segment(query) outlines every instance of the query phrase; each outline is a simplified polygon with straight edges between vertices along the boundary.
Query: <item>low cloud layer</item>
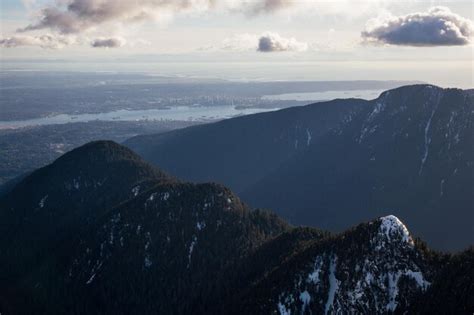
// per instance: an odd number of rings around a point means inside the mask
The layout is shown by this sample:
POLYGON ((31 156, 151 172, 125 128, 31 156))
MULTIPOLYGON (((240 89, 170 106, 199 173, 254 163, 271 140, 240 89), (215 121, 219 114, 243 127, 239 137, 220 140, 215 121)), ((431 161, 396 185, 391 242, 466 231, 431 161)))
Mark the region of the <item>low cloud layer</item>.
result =
POLYGON ((121 47, 125 44, 125 40, 121 38, 100 38, 96 39, 91 42, 91 46, 95 48, 114 48, 121 47))
POLYGON ((367 24, 366 30, 362 32, 362 37, 366 42, 371 43, 412 46, 446 46, 465 45, 469 44, 474 33, 474 22, 470 20, 452 12, 447 7, 434 7, 427 12, 419 13, 415 13, 398 17, 394 16, 388 16, 370 20, 367 24))
POLYGON ((308 44, 303 42, 299 42, 294 38, 285 38, 276 33, 266 33, 259 38, 258 43, 257 51, 262 52, 276 52, 293 51, 302 52, 308 50, 308 44))
POLYGON ((43 48, 52 49, 59 49, 64 47, 73 43, 73 40, 70 38, 58 36, 48 35, 43 35, 39 36, 13 36, 0 39, 0 47, 11 48, 23 46, 38 46, 43 48))

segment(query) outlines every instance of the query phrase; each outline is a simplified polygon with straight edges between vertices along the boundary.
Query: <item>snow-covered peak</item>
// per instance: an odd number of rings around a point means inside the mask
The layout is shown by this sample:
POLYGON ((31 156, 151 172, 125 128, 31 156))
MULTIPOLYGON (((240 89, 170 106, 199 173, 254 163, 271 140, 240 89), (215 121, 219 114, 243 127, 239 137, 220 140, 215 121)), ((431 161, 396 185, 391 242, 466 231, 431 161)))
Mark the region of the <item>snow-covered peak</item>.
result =
POLYGON ((400 239, 406 243, 413 244, 413 241, 407 228, 396 216, 392 215, 388 215, 380 218, 380 224, 379 233, 383 235, 389 242, 395 239, 400 239))

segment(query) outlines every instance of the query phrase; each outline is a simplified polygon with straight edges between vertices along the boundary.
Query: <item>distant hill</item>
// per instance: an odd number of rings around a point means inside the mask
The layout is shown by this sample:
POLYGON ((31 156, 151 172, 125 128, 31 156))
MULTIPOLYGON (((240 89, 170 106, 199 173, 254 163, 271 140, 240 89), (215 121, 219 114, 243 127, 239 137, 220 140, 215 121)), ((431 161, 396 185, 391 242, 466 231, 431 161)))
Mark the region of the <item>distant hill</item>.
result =
POLYGON ((104 141, 91 143, 67 153, 50 165, 34 172, 25 178, 0 200, 1 235, 0 312, 19 314, 191 314, 228 313, 232 314, 305 313, 389 313, 415 310, 430 311, 431 297, 444 297, 443 310, 472 310, 468 297, 474 293, 469 281, 462 278, 461 274, 469 274, 471 267, 470 251, 452 256, 432 251, 422 242, 413 238, 407 228, 397 217, 390 215, 377 218, 338 235, 312 228, 294 228, 271 212, 248 208, 230 190, 218 184, 193 184, 180 181, 151 166, 130 150, 113 142, 104 141), (460 281, 444 289, 444 281, 451 276, 460 281))
POLYGON ((474 102, 469 93, 458 89, 444 89, 430 85, 411 85, 384 92, 375 100, 342 99, 268 113, 247 116, 202 126, 193 127, 158 135, 139 136, 124 142, 147 160, 184 179, 198 182, 215 181, 230 186, 244 200, 253 206, 273 209, 293 224, 316 226, 333 231, 341 231, 359 222, 383 215, 388 211, 409 223, 411 230, 437 249, 456 250, 474 243, 474 193, 474 175, 473 124, 474 102))
POLYGON ((162 121, 158 122, 144 121, 133 122, 121 121, 91 121, 89 122, 74 122, 50 125, 42 125, 12 129, 0 129, 0 146, 2 150, 0 157, 0 197, 11 185, 10 181, 17 182, 17 177, 21 177, 25 174, 50 163, 66 152, 94 140, 112 140, 118 142, 123 141, 133 136, 168 131, 179 128, 195 125, 199 122, 171 121, 162 121))

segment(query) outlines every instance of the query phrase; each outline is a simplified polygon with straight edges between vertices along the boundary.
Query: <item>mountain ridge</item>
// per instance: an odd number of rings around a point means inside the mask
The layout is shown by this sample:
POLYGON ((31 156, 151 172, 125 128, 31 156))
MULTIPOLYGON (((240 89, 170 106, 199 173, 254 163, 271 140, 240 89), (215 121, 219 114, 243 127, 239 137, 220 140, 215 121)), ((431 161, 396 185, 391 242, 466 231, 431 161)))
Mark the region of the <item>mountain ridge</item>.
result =
POLYGON ((0 310, 31 313, 97 312, 98 308, 106 312, 123 312, 134 307, 137 296, 122 297, 120 310, 107 299, 96 301, 93 292, 103 297, 108 295, 113 302, 115 294, 124 295, 130 287, 120 280, 115 287, 109 285, 118 279, 129 277, 129 284, 163 293, 162 300, 141 305, 142 310, 159 310, 169 312, 172 305, 165 305, 166 299, 175 299, 177 295, 185 295, 198 299, 193 290, 205 292, 210 290, 205 281, 194 279, 186 270, 195 270, 194 262, 207 266, 199 274, 209 275, 220 270, 273 234, 288 229, 289 225, 270 212, 262 210, 250 210, 229 190, 220 184, 196 184, 184 183, 166 175, 148 164, 127 148, 112 142, 95 142, 69 152, 49 166, 28 176, 0 201, 0 214, 7 233, 14 232, 0 244, 3 254, 0 291, 0 310), (38 202, 21 198, 34 188, 44 189, 38 194, 47 193, 51 197, 38 202), (161 261, 161 268, 152 268, 155 281, 137 282, 144 272, 161 261), (91 185, 105 173, 113 177, 99 185, 91 185), (92 198, 98 194, 113 201, 107 204, 92 198), (169 260, 158 259, 160 251, 169 251, 169 260), (157 287, 154 283, 160 279, 170 284, 166 287, 157 287), (134 253, 135 259, 122 257, 121 252, 134 253), (54 187, 36 187, 42 183, 46 183, 55 182, 54 187), (71 185, 71 176, 78 179, 71 185), (87 296, 87 302, 79 303, 87 296), (73 166, 71 173, 65 172, 73 166), (95 285, 106 282, 106 286, 95 285), (103 172, 96 174, 98 168, 103 172), (66 293, 75 292, 75 296, 66 293), (80 194, 76 199, 73 194, 80 194))
MULTIPOLYGON (((391 272, 409 278, 414 277, 416 284, 411 288, 416 291, 403 294, 404 299, 427 289, 430 284, 422 276, 433 276, 426 272, 426 263, 416 250, 416 245, 403 224, 395 217, 390 215, 360 224, 341 234, 314 242, 281 265, 247 293, 243 301, 244 307, 251 309, 257 305, 263 313, 303 313, 310 311, 320 313, 359 312, 389 313, 397 308, 399 302, 395 293, 385 288, 385 282, 390 280, 391 272), (344 301, 336 302, 352 292, 354 296, 344 301), (360 252, 364 252, 362 261, 353 261, 354 257, 359 257, 360 252), (335 269, 345 263, 342 272, 335 269), (338 309, 337 304, 348 303, 338 309), (410 263, 416 271, 409 270, 410 263), (320 291, 322 297, 316 297, 320 291), (370 287, 370 294, 365 290, 370 287), (295 293, 295 288, 301 292, 295 293), (254 296, 260 296, 256 301, 254 296), (337 290, 344 290, 341 294, 337 290)), ((393 287, 398 288, 398 277, 393 287)))
MULTIPOLYGON (((239 313, 245 312, 253 314, 295 311, 328 313, 358 311, 374 313, 388 313, 416 309, 421 313, 431 309, 428 297, 441 295, 449 298, 443 309, 456 309, 455 298, 469 296, 473 289, 465 282, 454 290, 445 291, 441 283, 451 273, 443 267, 449 262, 457 276, 470 267, 459 263, 459 257, 469 256, 469 251, 453 257, 433 251, 411 236, 404 224, 396 217, 391 215, 360 224, 343 233, 335 234, 313 228, 293 227, 270 211, 249 208, 227 187, 217 184, 194 184, 175 180, 149 165, 131 151, 113 143, 104 142, 86 146, 66 155, 53 167, 45 167, 41 183, 48 182, 49 175, 57 180, 57 173, 65 175, 58 185, 66 188, 71 175, 83 174, 79 187, 98 178, 86 171, 101 168, 104 173, 118 174, 122 184, 119 191, 121 199, 109 204, 82 203, 81 198, 69 199, 70 190, 62 189, 66 203, 56 204, 57 194, 38 211, 36 203, 14 198, 38 183, 34 173, 0 201, 0 215, 9 222, 24 221, 31 214, 41 214, 50 220, 27 220, 18 231, 0 244, 3 255, 0 290, 0 312, 24 314, 104 313, 125 314, 162 313, 170 314, 239 313), (75 205, 80 212, 93 205, 98 213, 87 220, 62 220, 62 213, 75 205), (36 234, 44 228, 54 230, 67 227, 68 233, 36 234), (127 161, 131 159, 137 163, 109 164, 107 169, 102 168, 103 161, 127 161), (59 166, 74 166, 73 173, 65 173, 59 166), (112 157, 97 158, 104 152, 112 157), (22 211, 8 211, 22 206, 22 211), (319 273, 312 270, 321 264, 319 273), (15 244, 13 252, 7 243, 15 244), (90 165, 79 161, 88 161, 92 157, 90 165)), ((115 194, 116 190, 104 190, 109 183, 101 186, 87 185, 106 194, 115 194)), ((469 301, 465 300, 458 309, 470 309, 469 301)), ((74 193, 91 194, 89 190, 76 189, 74 193)), ((115 179, 109 188, 117 187, 115 179)))
POLYGON ((474 228, 463 217, 472 218, 471 206, 474 201, 470 192, 474 188, 472 140, 474 101, 465 91, 458 89, 444 89, 431 85, 424 84, 402 87, 384 92, 375 100, 337 100, 233 119, 156 136, 151 135, 129 139, 124 143, 149 161, 185 179, 198 182, 215 181, 223 183, 236 191, 241 198, 252 206, 272 209, 293 224, 310 224, 333 231, 341 231, 356 223, 381 215, 388 210, 411 224, 416 234, 421 236, 438 249, 457 250, 473 243, 474 228), (451 231, 449 238, 439 237, 437 230, 444 227, 451 231), (433 222, 432 228, 424 221, 427 216, 433 222), (456 215, 451 215, 447 208, 454 208, 456 215), (192 164, 183 160, 192 155, 192 164), (345 198, 340 198, 341 192, 345 192, 345 198), (454 228, 459 223, 463 228, 454 228))

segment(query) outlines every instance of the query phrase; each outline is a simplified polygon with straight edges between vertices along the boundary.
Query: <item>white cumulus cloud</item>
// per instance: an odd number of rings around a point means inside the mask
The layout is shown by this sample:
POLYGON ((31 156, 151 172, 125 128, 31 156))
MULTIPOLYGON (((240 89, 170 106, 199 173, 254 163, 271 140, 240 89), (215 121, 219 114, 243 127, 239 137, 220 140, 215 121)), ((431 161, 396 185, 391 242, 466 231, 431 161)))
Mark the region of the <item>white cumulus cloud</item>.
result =
POLYGON ((308 50, 310 44, 298 41, 294 38, 289 38, 283 37, 277 33, 273 32, 266 32, 261 34, 249 33, 236 34, 230 37, 225 39, 219 44, 201 48, 201 50, 222 51, 253 52, 282 52, 286 51, 291 52, 303 52, 308 50))
POLYGON ((300 42, 293 38, 285 38, 281 36, 277 33, 271 33, 269 32, 264 34, 259 38, 257 50, 260 52, 279 52, 290 51, 303 52, 308 50, 308 44, 304 42, 300 42))
POLYGON ((400 16, 387 15, 367 21, 366 29, 362 33, 362 37, 366 42, 383 44, 413 46, 446 46, 465 45, 469 44, 474 33, 474 24, 472 20, 463 17, 450 11, 450 9, 445 7, 434 7, 427 11, 400 16))

